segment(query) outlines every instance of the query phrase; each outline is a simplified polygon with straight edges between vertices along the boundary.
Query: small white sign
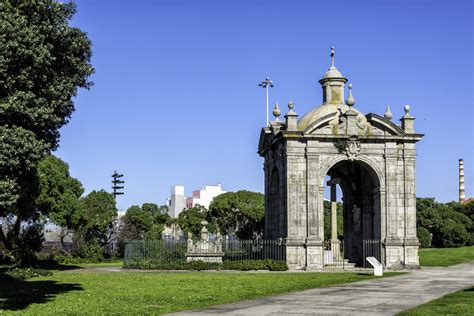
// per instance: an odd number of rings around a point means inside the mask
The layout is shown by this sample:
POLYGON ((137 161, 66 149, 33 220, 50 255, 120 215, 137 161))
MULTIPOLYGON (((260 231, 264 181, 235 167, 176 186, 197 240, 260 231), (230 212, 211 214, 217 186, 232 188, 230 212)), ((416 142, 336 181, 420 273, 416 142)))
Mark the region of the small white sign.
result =
POLYGON ((366 260, 373 266, 374 270, 374 276, 383 276, 383 267, 381 263, 374 257, 367 257, 366 260))

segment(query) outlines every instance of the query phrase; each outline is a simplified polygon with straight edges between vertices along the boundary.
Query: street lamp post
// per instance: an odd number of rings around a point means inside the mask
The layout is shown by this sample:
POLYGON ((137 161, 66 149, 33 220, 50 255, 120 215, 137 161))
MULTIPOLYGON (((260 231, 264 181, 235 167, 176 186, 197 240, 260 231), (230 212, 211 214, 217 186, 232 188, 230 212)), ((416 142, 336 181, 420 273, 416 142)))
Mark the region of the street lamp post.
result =
POLYGON ((272 81, 269 77, 265 77, 267 78, 259 84, 259 86, 266 89, 266 121, 267 127, 269 124, 269 87, 273 87, 274 86, 272 81))

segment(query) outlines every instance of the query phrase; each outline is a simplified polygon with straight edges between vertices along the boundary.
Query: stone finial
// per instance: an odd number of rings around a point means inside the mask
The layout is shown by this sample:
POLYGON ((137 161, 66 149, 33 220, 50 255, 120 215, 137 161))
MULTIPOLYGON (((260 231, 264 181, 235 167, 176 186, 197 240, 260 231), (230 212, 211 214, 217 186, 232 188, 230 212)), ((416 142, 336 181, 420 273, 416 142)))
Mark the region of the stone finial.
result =
POLYGON ((352 94, 352 84, 349 84, 349 94, 347 99, 346 100, 346 104, 350 107, 352 107, 355 103, 356 101, 352 94))
POLYGON ((405 114, 400 120, 402 129, 407 133, 415 133, 414 126, 414 122, 415 118, 414 117, 410 115, 410 106, 406 104, 404 108, 405 114))
POLYGON ((208 222, 204 220, 202 222, 201 220, 201 225, 203 226, 201 230, 201 240, 206 240, 207 242, 208 238, 208 231, 206 227, 208 224, 208 222))
POLYGON ((275 104, 275 106, 273 110, 273 114, 275 117, 277 122, 278 120, 279 122, 279 118, 281 114, 281 112, 277 101, 275 104))
POLYGON ((393 116, 392 111, 391 113, 390 107, 388 104, 385 112, 384 115, 384 116, 386 119, 391 120, 393 116))
POLYGON ((405 116, 409 116, 410 114, 409 115, 410 109, 410 107, 407 103, 407 106, 406 104, 404 108, 405 114, 405 116))
POLYGON ((294 105, 292 101, 291 100, 288 104, 289 111, 288 112, 285 116, 286 122, 286 129, 289 131, 297 131, 297 120, 298 114, 293 111, 294 105))
POLYGON ((294 107, 294 105, 293 101, 291 101, 288 103, 288 107, 291 112, 294 107))

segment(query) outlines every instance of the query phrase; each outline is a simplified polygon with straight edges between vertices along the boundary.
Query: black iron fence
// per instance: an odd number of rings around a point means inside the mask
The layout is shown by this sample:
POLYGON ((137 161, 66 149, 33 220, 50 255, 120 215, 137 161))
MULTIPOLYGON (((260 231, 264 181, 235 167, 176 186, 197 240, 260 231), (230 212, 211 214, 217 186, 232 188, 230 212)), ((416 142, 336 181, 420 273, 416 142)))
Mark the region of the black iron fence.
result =
POLYGON ((366 258, 369 257, 375 257, 378 261, 382 263, 382 244, 380 240, 374 240, 370 239, 372 240, 363 240, 363 267, 366 268, 372 268, 372 266, 367 262, 366 258))
POLYGON ((154 240, 130 241, 125 245, 124 258, 124 268, 131 268, 160 269, 178 269, 182 266, 184 266, 190 261, 203 261, 210 264, 232 261, 257 260, 271 259, 275 261, 286 261, 286 248, 282 240, 225 240, 209 242, 202 242, 196 241, 191 243, 185 240, 164 239, 162 240, 154 240))

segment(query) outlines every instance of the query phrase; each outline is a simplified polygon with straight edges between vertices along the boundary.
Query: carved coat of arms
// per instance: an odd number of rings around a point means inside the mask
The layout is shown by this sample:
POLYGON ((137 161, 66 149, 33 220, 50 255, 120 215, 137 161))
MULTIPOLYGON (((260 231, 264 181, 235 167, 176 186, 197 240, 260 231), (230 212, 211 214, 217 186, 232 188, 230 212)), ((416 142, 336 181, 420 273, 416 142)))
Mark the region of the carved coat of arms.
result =
POLYGON ((347 156, 350 160, 354 160, 356 158, 360 151, 360 143, 358 140, 352 139, 350 139, 346 141, 345 151, 347 156))

